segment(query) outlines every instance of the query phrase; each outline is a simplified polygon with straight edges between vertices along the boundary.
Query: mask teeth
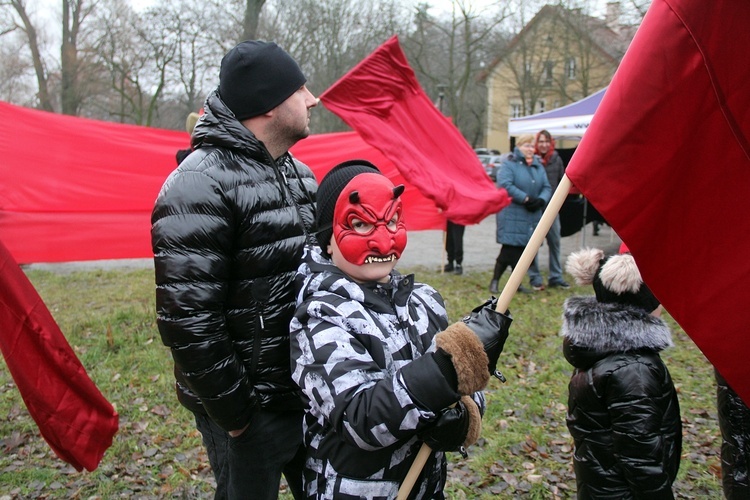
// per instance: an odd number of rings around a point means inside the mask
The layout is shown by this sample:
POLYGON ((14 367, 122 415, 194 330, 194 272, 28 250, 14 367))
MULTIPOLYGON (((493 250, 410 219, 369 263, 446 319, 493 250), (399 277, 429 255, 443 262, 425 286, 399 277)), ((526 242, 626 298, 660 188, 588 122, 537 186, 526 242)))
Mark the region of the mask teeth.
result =
POLYGON ((367 264, 372 263, 376 263, 391 262, 395 260, 395 254, 394 256, 393 254, 386 257, 381 257, 369 256, 365 259, 365 263, 367 264))

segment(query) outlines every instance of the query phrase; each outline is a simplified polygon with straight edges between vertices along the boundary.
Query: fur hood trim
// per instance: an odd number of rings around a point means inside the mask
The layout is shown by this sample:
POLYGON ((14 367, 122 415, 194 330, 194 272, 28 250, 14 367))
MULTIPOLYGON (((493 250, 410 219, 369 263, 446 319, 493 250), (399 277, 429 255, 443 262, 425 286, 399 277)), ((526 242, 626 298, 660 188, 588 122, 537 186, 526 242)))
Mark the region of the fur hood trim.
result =
POLYGON ((585 348, 598 352, 621 352, 642 349, 651 349, 657 351, 673 346, 670 329, 662 319, 651 315, 642 309, 614 303, 600 303, 593 296, 583 297, 569 297, 565 302, 561 334, 576 346, 585 348))

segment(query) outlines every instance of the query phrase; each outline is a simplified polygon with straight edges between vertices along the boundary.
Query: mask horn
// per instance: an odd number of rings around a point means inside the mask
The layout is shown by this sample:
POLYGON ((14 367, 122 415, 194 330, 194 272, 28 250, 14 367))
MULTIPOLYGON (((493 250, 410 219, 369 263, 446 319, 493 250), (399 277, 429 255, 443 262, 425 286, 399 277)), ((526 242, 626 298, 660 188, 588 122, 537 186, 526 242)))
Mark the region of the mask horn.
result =
POLYGON ((393 188, 393 198, 396 199, 400 197, 403 193, 406 187, 402 184, 397 186, 393 188))
POLYGON ((354 191, 350 193, 349 198, 349 202, 352 204, 358 204, 360 203, 360 199, 358 191, 354 191))

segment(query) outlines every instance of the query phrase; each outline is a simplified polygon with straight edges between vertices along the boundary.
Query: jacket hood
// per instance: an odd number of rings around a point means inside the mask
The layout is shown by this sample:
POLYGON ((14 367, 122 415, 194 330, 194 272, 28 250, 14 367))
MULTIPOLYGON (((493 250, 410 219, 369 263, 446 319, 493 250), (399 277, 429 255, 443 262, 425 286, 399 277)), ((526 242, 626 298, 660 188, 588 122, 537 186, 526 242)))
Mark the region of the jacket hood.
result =
POLYGON ((614 303, 599 303, 593 295, 588 297, 571 297, 565 301, 561 334, 565 338, 564 349, 565 358, 575 367, 584 368, 590 366, 598 360, 612 353, 642 350, 660 351, 673 345, 669 326, 660 318, 656 317, 641 309, 614 303))
POLYGON ((315 245, 307 245, 302 261, 297 273, 296 282, 298 293, 297 300, 298 304, 308 299, 317 293, 328 293, 336 295, 346 300, 352 300, 362 303, 366 308, 379 313, 392 313, 393 305, 400 306, 405 306, 413 289, 414 275, 402 275, 395 270, 391 271, 390 281, 385 283, 357 283, 333 264, 331 260, 324 256, 319 246, 315 245))
POLYGON ((204 104, 204 114, 196 125, 192 135, 191 142, 193 149, 215 146, 231 149, 238 149, 248 151, 253 157, 263 160, 267 159, 264 152, 265 149, 253 133, 237 120, 232 112, 220 98, 216 89, 207 98, 204 104))

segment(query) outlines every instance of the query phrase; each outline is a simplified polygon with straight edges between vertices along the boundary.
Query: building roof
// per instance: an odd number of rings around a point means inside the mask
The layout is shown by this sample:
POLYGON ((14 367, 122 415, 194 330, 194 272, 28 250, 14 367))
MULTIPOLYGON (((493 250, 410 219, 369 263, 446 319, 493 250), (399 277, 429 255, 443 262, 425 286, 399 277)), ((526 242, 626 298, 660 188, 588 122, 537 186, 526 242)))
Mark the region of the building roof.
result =
POLYGON ((634 27, 626 26, 613 28, 603 19, 583 14, 581 9, 568 9, 558 5, 544 5, 532 19, 509 43, 494 61, 490 65, 480 79, 485 80, 495 67, 502 62, 509 54, 513 53, 516 48, 543 20, 557 17, 570 29, 590 39, 597 50, 606 58, 616 65, 622 58, 635 32, 634 27))

